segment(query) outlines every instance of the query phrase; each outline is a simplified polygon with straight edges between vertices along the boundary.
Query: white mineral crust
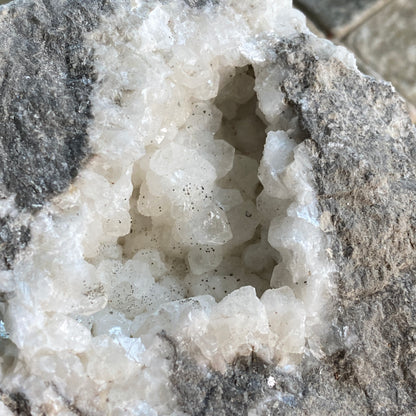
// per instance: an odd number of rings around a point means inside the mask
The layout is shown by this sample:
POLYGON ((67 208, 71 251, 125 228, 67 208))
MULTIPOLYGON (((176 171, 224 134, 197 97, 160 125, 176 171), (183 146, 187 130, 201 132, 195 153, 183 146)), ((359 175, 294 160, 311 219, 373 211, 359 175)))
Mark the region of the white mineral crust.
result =
MULTIPOLYGON (((94 121, 89 129, 94 155, 71 188, 39 213, 32 227, 32 240, 26 256, 3 281, 14 282, 15 292, 5 317, 5 328, 20 351, 19 360, 1 376, 10 389, 17 385, 31 397, 32 405, 50 402, 50 414, 66 415, 63 398, 73 401, 93 415, 180 415, 168 383, 171 366, 161 331, 173 338, 199 362, 222 372, 239 355, 256 354, 281 366, 298 364, 307 345, 312 354, 319 355, 319 330, 329 324, 322 317, 322 308, 329 298, 333 268, 326 255, 328 244, 320 228, 316 197, 311 178, 311 167, 302 147, 303 133, 278 87, 285 70, 272 63, 277 39, 307 31, 304 17, 292 8, 290 0, 229 0, 192 9, 183 1, 117 1, 115 13, 104 20, 88 41, 94 52, 98 77, 93 98, 94 121), (38 390, 37 380, 48 380, 49 389, 38 390)), ((335 54, 351 61, 348 53, 316 38, 318 54, 335 54)))

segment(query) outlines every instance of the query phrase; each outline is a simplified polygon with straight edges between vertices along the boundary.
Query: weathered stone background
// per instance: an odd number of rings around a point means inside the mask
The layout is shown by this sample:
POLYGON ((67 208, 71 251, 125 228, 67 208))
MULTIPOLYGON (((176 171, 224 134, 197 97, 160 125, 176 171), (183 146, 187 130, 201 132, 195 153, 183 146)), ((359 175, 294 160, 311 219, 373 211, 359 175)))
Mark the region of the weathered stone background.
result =
POLYGON ((401 95, 406 99, 413 122, 416 122, 416 0, 294 0, 294 4, 308 16, 318 35, 330 38, 336 43, 342 44, 354 52, 357 58, 359 66, 362 71, 378 78, 390 81, 401 95))

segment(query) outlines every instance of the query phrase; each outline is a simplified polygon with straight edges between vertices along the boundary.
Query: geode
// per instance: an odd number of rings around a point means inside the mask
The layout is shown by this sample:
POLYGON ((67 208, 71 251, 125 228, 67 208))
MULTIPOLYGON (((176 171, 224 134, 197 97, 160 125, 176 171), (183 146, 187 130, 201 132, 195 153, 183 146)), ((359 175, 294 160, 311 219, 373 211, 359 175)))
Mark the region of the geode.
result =
POLYGON ((416 243, 416 132, 406 113, 405 104, 390 85, 360 74, 350 52, 310 33, 300 12, 292 9, 290 0, 247 1, 63 0, 22 0, 0 7, 0 120, 0 324, 0 412, 6 415, 229 415, 414 415, 416 411, 416 303, 414 250, 416 243))

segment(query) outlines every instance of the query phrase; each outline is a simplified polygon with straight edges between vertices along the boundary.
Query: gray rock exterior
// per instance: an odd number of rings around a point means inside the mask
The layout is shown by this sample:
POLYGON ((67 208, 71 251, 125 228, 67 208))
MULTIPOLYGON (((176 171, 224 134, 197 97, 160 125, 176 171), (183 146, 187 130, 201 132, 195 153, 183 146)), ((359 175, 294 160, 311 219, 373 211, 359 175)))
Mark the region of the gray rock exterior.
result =
POLYGON ((278 61, 290 67, 291 71, 282 86, 288 101, 296 109, 301 124, 310 137, 306 142, 313 164, 321 211, 330 213, 334 229, 331 233, 333 258, 338 267, 337 317, 334 323, 334 343, 326 353, 332 379, 311 381, 307 389, 319 393, 306 396, 306 400, 321 407, 319 414, 411 415, 416 412, 414 361, 416 357, 414 326, 416 314, 415 300, 416 193, 416 132, 407 115, 404 102, 389 84, 376 81, 347 68, 335 59, 317 60, 307 46, 307 39, 302 37, 278 45, 278 61), (325 396, 332 404, 332 411, 316 398, 325 396))
MULTIPOLYGON (((87 128, 91 116, 89 96, 94 80, 94 72, 92 60, 92 52, 83 45, 84 34, 97 26, 100 15, 110 9, 106 0, 92 0, 87 3, 75 0, 65 0, 55 1, 43 0, 38 2, 20 1, 2 7, 0 19, 0 200, 15 195, 15 202, 19 210, 33 213, 40 209, 47 200, 65 190, 76 175, 82 163, 89 155, 87 128)), ((10 268, 18 251, 26 245, 30 237, 28 225, 18 218, 5 217, 0 219, 0 269, 10 268)))
POLYGON ((31 407, 29 401, 23 393, 19 392, 7 394, 0 390, 0 400, 11 410, 13 414, 20 416, 32 416, 31 407))

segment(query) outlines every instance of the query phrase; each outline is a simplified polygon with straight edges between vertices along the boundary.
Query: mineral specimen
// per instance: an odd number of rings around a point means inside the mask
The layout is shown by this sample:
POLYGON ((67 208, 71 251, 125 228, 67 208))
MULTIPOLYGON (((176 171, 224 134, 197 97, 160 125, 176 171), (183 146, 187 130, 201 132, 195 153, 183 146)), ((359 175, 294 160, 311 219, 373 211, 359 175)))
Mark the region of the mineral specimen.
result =
POLYGON ((302 15, 286 0, 249 1, 63 0, 22 0, 0 7, 1 144, 0 180, 1 325, 0 410, 6 415, 290 415, 411 415, 416 412, 415 284, 416 205, 415 130, 405 113, 404 102, 389 85, 359 74, 351 53, 309 33, 302 15))

